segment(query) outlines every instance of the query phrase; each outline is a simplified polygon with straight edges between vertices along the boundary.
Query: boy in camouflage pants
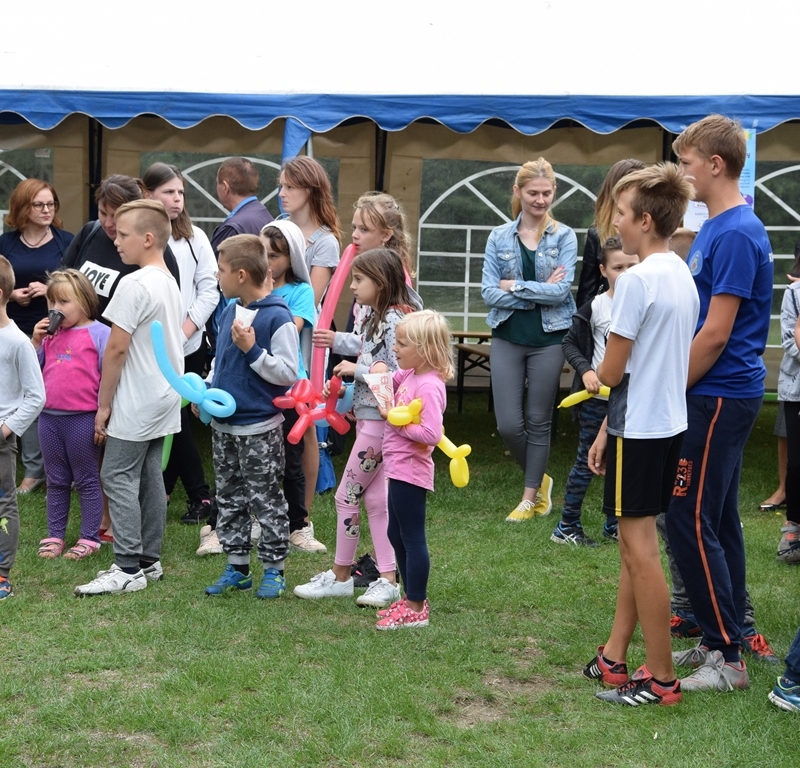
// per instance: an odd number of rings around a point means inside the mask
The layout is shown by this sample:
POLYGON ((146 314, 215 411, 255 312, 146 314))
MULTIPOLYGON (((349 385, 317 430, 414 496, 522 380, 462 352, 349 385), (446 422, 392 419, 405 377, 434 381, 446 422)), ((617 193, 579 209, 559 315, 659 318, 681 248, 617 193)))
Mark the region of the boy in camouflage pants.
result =
POLYGON ((216 532, 229 561, 220 579, 206 589, 206 594, 216 596, 230 591, 251 589, 253 581, 250 571, 251 512, 262 527, 257 549, 265 573, 255 596, 262 599, 280 597, 285 591, 284 561, 289 549, 289 527, 287 505, 281 489, 284 467, 282 412, 274 404, 272 399, 283 394, 296 381, 298 361, 298 335, 292 316, 283 300, 272 295, 265 247, 259 236, 238 235, 225 240, 219 247, 218 279, 224 298, 239 300, 226 307, 221 316, 216 355, 209 378, 211 386, 226 390, 234 397, 237 407, 231 417, 212 419, 212 439, 218 513, 216 532), (243 307, 247 308, 247 318, 239 319, 243 307))

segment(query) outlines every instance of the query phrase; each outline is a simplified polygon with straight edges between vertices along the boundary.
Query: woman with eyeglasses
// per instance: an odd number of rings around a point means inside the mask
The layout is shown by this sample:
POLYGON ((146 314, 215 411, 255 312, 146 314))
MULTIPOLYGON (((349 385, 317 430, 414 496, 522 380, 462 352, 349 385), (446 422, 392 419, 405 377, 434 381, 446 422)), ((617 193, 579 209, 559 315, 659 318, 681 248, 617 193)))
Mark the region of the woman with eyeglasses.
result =
MULTIPOLYGON (((48 314, 46 295, 47 272, 57 270, 65 252, 73 238, 72 234, 63 230, 61 221, 58 217, 59 199, 52 185, 39 179, 28 179, 19 183, 11 195, 6 224, 12 230, 0 236, 0 253, 9 260, 14 270, 16 284, 8 305, 8 315, 26 335, 31 336, 36 323, 48 314)), ((21 437, 21 458, 25 471, 24 478, 17 491, 23 494, 29 493, 43 484, 45 475, 38 437, 38 420, 21 437)))

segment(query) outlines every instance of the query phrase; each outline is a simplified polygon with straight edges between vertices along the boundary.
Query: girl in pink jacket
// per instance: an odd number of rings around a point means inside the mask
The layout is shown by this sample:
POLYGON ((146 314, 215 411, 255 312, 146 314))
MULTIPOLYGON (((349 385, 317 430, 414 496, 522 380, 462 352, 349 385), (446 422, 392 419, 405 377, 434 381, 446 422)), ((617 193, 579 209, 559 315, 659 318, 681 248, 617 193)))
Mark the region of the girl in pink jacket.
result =
POLYGON ((385 475, 388 479, 389 540, 393 546, 405 593, 404 597, 378 613, 377 630, 383 630, 427 626, 429 622, 429 604, 427 598, 427 586, 430 564, 425 532, 426 502, 427 492, 433 490, 434 465, 431 454, 443 435, 443 416, 446 406, 445 382, 453 376, 451 333, 446 319, 438 312, 427 310, 407 315, 397 324, 394 349, 399 369, 393 376, 395 406, 408 405, 417 398, 422 404, 419 422, 400 426, 386 425, 382 449, 385 475))

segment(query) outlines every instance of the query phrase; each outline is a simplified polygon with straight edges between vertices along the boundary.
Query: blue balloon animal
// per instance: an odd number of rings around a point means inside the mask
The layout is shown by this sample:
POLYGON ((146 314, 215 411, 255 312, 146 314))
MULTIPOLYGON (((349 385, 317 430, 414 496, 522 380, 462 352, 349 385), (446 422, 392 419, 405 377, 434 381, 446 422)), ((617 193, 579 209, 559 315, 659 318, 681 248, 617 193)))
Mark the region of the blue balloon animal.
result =
POLYGON ((236 411, 236 403, 233 397, 226 391, 216 388, 208 388, 200 376, 195 373, 188 373, 181 377, 177 373, 172 366, 167 354, 162 323, 154 321, 151 326, 151 334, 155 356, 159 369, 170 385, 174 389, 187 401, 197 405, 201 421, 205 424, 209 424, 212 417, 226 418, 236 411))

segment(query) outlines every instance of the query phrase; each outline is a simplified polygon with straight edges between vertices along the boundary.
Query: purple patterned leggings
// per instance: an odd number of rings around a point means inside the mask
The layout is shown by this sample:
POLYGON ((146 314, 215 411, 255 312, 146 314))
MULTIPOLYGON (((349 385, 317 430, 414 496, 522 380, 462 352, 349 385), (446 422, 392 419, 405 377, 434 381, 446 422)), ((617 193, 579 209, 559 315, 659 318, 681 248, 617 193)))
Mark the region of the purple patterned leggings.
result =
POLYGON ((47 510, 48 536, 64 540, 70 507, 71 487, 73 483, 79 496, 82 516, 80 537, 99 543, 99 528, 103 507, 103 499, 99 473, 99 447, 93 443, 95 412, 58 415, 42 412, 39 418, 39 434, 47 481, 47 510))

